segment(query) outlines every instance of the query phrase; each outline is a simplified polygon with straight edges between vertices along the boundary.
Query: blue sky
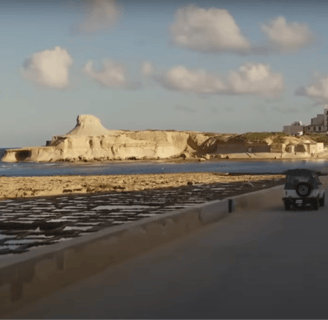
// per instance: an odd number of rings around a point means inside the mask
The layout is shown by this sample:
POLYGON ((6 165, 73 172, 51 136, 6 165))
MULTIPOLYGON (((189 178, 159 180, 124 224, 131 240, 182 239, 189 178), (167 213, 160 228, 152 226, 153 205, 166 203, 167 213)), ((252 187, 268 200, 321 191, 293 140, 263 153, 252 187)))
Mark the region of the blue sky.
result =
MULTIPOLYGON (((283 126, 297 120, 308 123, 317 113, 321 113, 328 97, 328 84, 327 45, 325 31, 328 26, 326 14, 328 6, 321 2, 311 3, 296 1, 267 3, 263 1, 246 2, 240 1, 201 1, 197 2, 179 1, 126 1, 94 0, 87 2, 96 9, 98 5, 114 10, 97 30, 90 30, 90 12, 83 1, 74 0, 74 5, 67 0, 52 1, 16 1, 0 2, 1 75, 0 80, 1 115, 0 126, 1 147, 44 145, 53 135, 65 134, 75 126, 77 116, 81 114, 91 114, 99 117, 103 125, 108 129, 140 130, 147 129, 166 129, 216 132, 281 131, 283 126), (235 26, 242 35, 232 44, 224 44, 211 28, 216 27, 226 31, 225 22, 217 24, 215 19, 225 21, 235 26), (284 35, 266 36, 260 24, 278 23, 277 17, 285 17, 284 34, 291 32, 292 24, 297 24, 290 36, 290 42, 284 35), (54 58, 55 53, 62 57, 43 64, 46 50, 54 58), (189 27, 187 44, 182 44, 181 36, 185 27, 189 27), (146 61, 152 65, 150 74, 144 74, 141 67, 146 61), (191 17, 187 23, 177 18, 177 10, 191 17), (267 54, 252 52, 257 45, 267 48, 267 54), (242 48, 241 42, 250 43, 251 49, 242 48), (215 17, 211 24, 207 18, 211 12, 215 17), (92 65, 87 73, 84 68, 90 60, 92 65), (228 77, 233 71, 238 79, 232 80, 228 77), (61 69, 61 79, 52 76, 61 69), (104 60, 111 61, 104 72, 104 60), (290 45, 298 36, 300 40, 294 46, 290 45), (245 72, 239 68, 246 65, 250 66, 245 72), (262 79, 259 74, 268 72, 268 76, 262 79), (301 88, 302 95, 295 95, 295 91, 301 88), (193 37, 200 31, 200 39, 193 37), (172 25, 177 25, 173 33, 172 25), (203 41, 201 47, 197 41, 203 41), (117 9, 123 7, 122 13, 117 9)), ((235 34, 230 34, 227 41, 231 41, 235 34)))

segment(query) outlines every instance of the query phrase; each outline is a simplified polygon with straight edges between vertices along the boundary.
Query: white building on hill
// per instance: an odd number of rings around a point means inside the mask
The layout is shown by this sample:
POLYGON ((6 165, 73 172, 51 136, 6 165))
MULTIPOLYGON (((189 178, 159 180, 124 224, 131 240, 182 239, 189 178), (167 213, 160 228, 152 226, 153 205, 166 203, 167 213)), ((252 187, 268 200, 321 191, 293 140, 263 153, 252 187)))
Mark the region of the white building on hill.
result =
POLYGON ((284 126, 283 128, 283 132, 290 134, 295 134, 300 131, 306 131, 316 133, 320 133, 327 132, 328 130, 328 105, 326 105, 324 109, 324 113, 322 114, 317 114, 316 118, 311 118, 311 124, 307 125, 302 125, 302 122, 300 121, 293 122, 291 125, 284 126))
POLYGON ((303 126, 301 121, 296 121, 291 124, 292 125, 287 125, 283 127, 283 132, 287 133, 288 134, 292 134, 292 135, 296 134, 296 133, 304 130, 304 126, 303 126))
POLYGON ((305 130, 306 129, 309 132, 327 132, 328 130, 328 107, 325 107, 324 110, 324 114, 318 114, 317 117, 313 118, 311 118, 311 124, 306 126, 305 130))

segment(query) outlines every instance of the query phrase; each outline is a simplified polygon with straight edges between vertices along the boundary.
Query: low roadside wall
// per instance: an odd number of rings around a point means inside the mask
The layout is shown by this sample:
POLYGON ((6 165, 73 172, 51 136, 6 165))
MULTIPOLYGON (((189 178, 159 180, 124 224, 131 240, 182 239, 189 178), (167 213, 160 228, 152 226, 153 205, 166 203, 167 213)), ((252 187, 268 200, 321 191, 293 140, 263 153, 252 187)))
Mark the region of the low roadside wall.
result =
MULTIPOLYGON (((190 208, 135 222, 131 225, 118 226, 102 230, 96 233, 37 249, 18 255, 0 257, 0 317, 4 317, 26 305, 34 302, 69 285, 84 279, 100 272, 111 266, 121 263, 135 256, 161 245, 176 239, 203 226, 223 218, 231 212, 252 209, 261 209, 282 203, 282 186, 272 188, 242 195, 221 201, 214 201, 190 208)), ((328 183, 328 176, 320 179, 326 186, 328 183)))
POLYGON ((264 209, 278 204, 276 203, 282 203, 283 192, 284 186, 282 185, 246 194, 239 196, 229 198, 233 201, 233 211, 241 210, 256 209, 264 209))
POLYGON ((69 285, 84 279, 100 272, 111 266, 115 265, 158 246, 176 239, 205 225, 221 219, 228 214, 229 209, 228 200, 222 201, 213 201, 194 208, 190 208, 135 222, 131 225, 118 226, 106 229, 99 232, 41 248, 25 253, 0 258, 0 318, 14 311, 19 309, 69 285))

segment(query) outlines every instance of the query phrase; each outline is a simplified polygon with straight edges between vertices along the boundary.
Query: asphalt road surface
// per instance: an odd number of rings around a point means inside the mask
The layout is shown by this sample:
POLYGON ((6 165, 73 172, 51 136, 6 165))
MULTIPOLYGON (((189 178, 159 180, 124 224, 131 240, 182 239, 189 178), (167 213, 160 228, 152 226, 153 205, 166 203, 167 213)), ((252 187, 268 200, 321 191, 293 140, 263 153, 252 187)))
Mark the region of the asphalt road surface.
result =
POLYGON ((11 316, 18 318, 149 318, 155 319, 164 318, 298 318, 328 318, 328 207, 313 211, 284 211, 282 202, 268 210, 236 213, 179 241, 164 246, 121 265, 111 268, 80 283, 73 285, 21 310, 11 316))

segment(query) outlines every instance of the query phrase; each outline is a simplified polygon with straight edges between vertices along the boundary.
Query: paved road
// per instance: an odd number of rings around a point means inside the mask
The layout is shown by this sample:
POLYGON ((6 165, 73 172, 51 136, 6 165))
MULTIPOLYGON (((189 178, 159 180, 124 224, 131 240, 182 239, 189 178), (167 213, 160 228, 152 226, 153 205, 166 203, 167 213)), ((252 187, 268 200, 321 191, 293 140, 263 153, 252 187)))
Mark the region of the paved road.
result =
POLYGON ((21 311, 12 316, 27 318, 199 318, 328 318, 328 210, 321 207, 319 211, 284 211, 280 203, 269 210, 234 214, 222 221, 212 225, 178 242, 170 244, 118 266, 58 292, 21 311))

